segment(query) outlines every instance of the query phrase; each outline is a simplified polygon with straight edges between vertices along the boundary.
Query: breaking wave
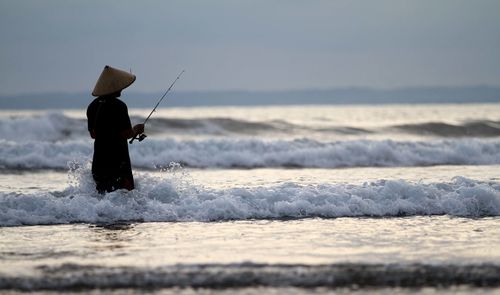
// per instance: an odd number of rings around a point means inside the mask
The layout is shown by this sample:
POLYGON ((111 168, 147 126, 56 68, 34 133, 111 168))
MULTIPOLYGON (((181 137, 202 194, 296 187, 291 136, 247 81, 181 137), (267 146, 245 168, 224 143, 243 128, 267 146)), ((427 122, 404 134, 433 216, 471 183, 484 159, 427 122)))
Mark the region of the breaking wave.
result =
MULTIPOLYGON (((269 167, 324 168, 349 167, 386 167, 409 166, 454 165, 481 165, 500 164, 500 140, 486 139, 457 139, 426 141, 361 140, 322 142, 309 139, 285 140, 276 140, 270 141, 254 139, 242 139, 238 140, 219 138, 221 139, 191 140, 175 140, 171 139, 159 140, 149 139, 139 144, 130 145, 130 151, 133 167, 153 170, 165 166, 172 162, 178 162, 188 167, 207 168, 246 168, 269 167)), ((68 162, 81 159, 90 159, 93 152, 92 143, 87 140, 76 140, 61 142, 16 142, 0 140, 0 167, 6 169, 66 169, 68 162)))
POLYGON ((57 266, 41 266, 37 268, 44 276, 0 276, 0 289, 30 291, 48 290, 59 291, 80 291, 94 289, 114 290, 119 289, 138 289, 147 290, 169 288, 203 288, 220 290, 230 288, 263 287, 298 287, 303 288, 326 287, 331 288, 354 287, 405 287, 409 288, 465 286, 474 287, 500 287, 500 266, 492 264, 452 265, 413 264, 334 264, 320 265, 240 263, 242 264, 183 264, 151 268, 127 267, 106 267, 94 265, 64 264, 57 266))
POLYGON ((0 118, 0 130, 3 140, 20 142, 31 141, 52 142, 80 138, 84 136, 88 136, 86 120, 72 118, 60 113, 57 112, 53 113, 41 114, 30 116, 13 116, 0 118))
MULTIPOLYGON (((337 135, 358 135, 373 133, 374 131, 367 129, 357 127, 345 126, 335 126, 313 127, 304 125, 300 125, 282 120, 276 120, 257 122, 239 119, 219 117, 220 118, 176 119, 159 118, 152 121, 148 127, 148 132, 157 133, 172 133, 187 132, 193 134, 218 135, 249 135, 272 134, 289 135, 294 133, 305 134, 308 132, 314 132, 337 135)), ((141 117, 135 120, 141 122, 141 117)))
MULTIPOLYGON (((326 122, 326 126, 315 126, 301 125, 281 120, 277 120, 257 122, 238 119, 228 118, 170 119, 168 118, 157 118, 149 123, 148 130, 154 133, 166 133, 189 132, 195 134, 224 135, 229 134, 256 135, 265 133, 290 134, 297 132, 301 134, 307 134, 307 132, 312 132, 339 135, 358 135, 378 133, 382 133, 388 131, 394 131, 419 135, 430 135, 440 137, 495 137, 500 136, 500 122, 487 120, 479 121, 464 122, 460 124, 451 124, 439 122, 428 122, 412 124, 397 125, 375 128, 363 128, 351 126, 339 126, 326 122)), ((140 117, 135 117, 134 120, 139 122, 145 119, 140 117)))
POLYGON ((396 125, 394 128, 405 132, 423 135, 431 135, 443 137, 493 137, 500 136, 500 122, 494 121, 474 121, 472 122, 468 122, 458 125, 449 124, 437 122, 432 122, 417 124, 396 125))
POLYGON ((301 185, 291 182, 278 185, 251 188, 211 189, 194 184, 184 175, 166 172, 162 178, 145 174, 137 179, 137 189, 131 192, 117 191, 102 196, 96 193, 88 167, 77 165, 71 175, 73 180, 69 188, 61 192, 42 192, 34 194, 0 193, 0 226, 81 223, 111 223, 119 221, 140 221, 149 222, 180 221, 210 221, 264 219, 331 218, 341 217, 446 215, 472 217, 500 216, 500 184, 493 182, 482 182, 456 176, 450 183, 414 183, 401 180, 381 180, 360 185, 322 183, 314 185, 301 185))
MULTIPOLYGON (((372 128, 362 128, 358 126, 340 126, 326 120, 323 126, 314 126, 289 122, 285 120, 254 121, 225 117, 187 119, 189 118, 164 118, 160 117, 148 122, 147 130, 148 134, 156 134, 173 135, 180 134, 220 136, 287 135, 307 135, 311 133, 331 136, 354 135, 380 134, 388 132, 441 137, 495 137, 500 136, 500 122, 488 120, 465 122, 458 124, 449 124, 441 122, 429 122, 372 128)), ((11 141, 58 141, 88 138, 87 125, 86 119, 74 118, 59 112, 39 114, 31 116, 20 116, 0 117, 0 130, 3 139, 11 141)), ((131 121, 136 122, 144 121, 145 117, 134 116, 131 121)))

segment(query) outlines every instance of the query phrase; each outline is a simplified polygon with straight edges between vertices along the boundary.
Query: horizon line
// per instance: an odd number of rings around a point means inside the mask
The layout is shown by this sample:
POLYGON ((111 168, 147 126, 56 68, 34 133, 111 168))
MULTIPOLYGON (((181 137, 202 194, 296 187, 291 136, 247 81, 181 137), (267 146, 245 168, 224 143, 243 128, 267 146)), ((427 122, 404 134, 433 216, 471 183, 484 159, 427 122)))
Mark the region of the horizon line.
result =
MULTIPOLYGON (((479 88, 500 89, 500 85, 486 84, 454 85, 439 85, 408 86, 385 87, 363 86, 345 86, 323 87, 297 88, 260 90, 237 89, 205 90, 173 90, 174 92, 181 93, 263 93, 275 93, 298 92, 330 91, 343 90, 353 90, 376 91, 392 91, 428 89, 450 89, 479 88)), ((0 93, 0 97, 10 97, 30 96, 47 95, 79 95, 88 93, 91 97, 91 90, 87 91, 80 90, 78 91, 44 91, 30 92, 8 93, 0 93)), ((153 90, 149 91, 139 90, 127 90, 127 93, 140 94, 147 94, 163 92, 165 90, 153 90)))

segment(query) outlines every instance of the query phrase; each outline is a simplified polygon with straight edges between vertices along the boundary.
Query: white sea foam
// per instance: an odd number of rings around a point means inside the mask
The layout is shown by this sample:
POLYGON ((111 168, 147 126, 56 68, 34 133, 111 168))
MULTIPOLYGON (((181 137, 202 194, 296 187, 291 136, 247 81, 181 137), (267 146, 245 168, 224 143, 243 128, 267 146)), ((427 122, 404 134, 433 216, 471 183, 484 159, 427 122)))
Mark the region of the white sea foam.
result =
POLYGON ((11 169, 66 169, 69 162, 76 160, 87 159, 91 157, 92 152, 92 145, 87 141, 49 142, 17 142, 0 140, 0 168, 11 169))
POLYGON ((85 135, 88 136, 86 122, 82 120, 69 117, 59 112, 54 112, 52 113, 40 114, 29 116, 16 116, 0 118, 0 130, 1 138, 6 140, 23 142, 28 141, 42 141, 52 142, 62 140, 73 139, 81 137, 85 135))
POLYGON ((192 167, 249 167, 312 167, 323 168, 371 166, 417 166, 459 164, 473 165, 478 164, 500 164, 500 140, 461 139, 428 141, 418 142, 385 140, 381 141, 365 140, 339 141, 326 143, 308 139, 286 141, 286 140, 267 141, 252 139, 241 140, 213 139, 196 141, 179 141, 173 140, 151 141, 146 144, 134 146, 131 150, 134 164, 140 167, 152 167, 172 162, 179 162, 192 167))
POLYGON ((500 215, 500 184, 480 182, 458 176, 448 183, 413 183, 402 180, 381 180, 360 185, 322 183, 314 185, 301 185, 291 182, 274 186, 250 188, 208 189, 192 183, 182 175, 166 172, 162 179, 156 176, 144 175, 138 178, 136 190, 130 192, 118 191, 102 196, 96 193, 88 167, 75 165, 71 187, 61 192, 28 194, 0 193, 0 226, 48 224, 60 224, 77 222, 94 223, 105 223, 121 221, 210 221, 256 219, 278 219, 320 217, 328 218, 352 216, 380 216, 447 215, 476 217, 500 215))
MULTIPOLYGON (((152 139, 129 146, 133 167, 152 169, 165 166, 172 162, 179 162, 185 166, 207 168, 216 167, 220 168, 241 167, 245 168, 264 167, 305 167, 325 168, 346 167, 397 166, 462 165, 479 165, 500 164, 500 140, 488 139, 459 139, 424 141, 362 140, 323 142, 308 139, 294 140, 280 140, 268 141, 256 139, 239 139, 175 140, 171 139, 159 140, 152 139)), ((91 140, 74 140, 62 142, 19 142, 0 140, 0 167, 7 169, 39 169, 50 168, 67 169, 67 163, 71 161, 91 158, 93 150, 91 140)))

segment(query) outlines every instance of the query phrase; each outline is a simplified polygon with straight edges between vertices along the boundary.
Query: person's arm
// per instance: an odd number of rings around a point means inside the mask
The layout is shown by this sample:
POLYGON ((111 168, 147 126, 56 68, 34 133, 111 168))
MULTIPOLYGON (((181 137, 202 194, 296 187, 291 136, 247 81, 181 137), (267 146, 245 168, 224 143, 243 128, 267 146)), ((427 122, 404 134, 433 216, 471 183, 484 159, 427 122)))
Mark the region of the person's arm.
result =
POLYGON ((91 138, 94 139, 96 138, 95 125, 94 127, 95 119, 95 112, 96 114, 95 106, 95 102, 93 102, 88 106, 86 114, 88 123, 88 130, 91 138))
POLYGON ((122 102, 119 104, 121 109, 120 110, 117 116, 118 123, 122 130, 120 134, 124 139, 128 139, 140 134, 144 133, 144 124, 136 124, 136 125, 132 127, 129 115, 128 114, 128 109, 125 103, 122 102))
POLYGON ((128 139, 140 134, 144 133, 144 124, 138 124, 134 126, 131 128, 122 132, 121 134, 123 138, 128 139))

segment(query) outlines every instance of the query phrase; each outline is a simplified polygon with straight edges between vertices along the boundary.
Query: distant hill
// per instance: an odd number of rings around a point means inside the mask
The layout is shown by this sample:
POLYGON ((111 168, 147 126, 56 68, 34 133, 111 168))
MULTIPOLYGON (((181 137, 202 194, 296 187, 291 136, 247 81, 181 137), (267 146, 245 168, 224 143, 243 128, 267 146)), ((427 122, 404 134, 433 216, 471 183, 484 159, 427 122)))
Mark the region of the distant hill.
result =
MULTIPOLYGON (((196 92, 181 92, 171 91, 162 106, 179 107, 208 106, 240 106, 263 105, 302 105, 343 104, 404 104, 427 103, 495 103, 500 102, 500 87, 484 86, 473 86, 469 87, 420 87, 389 89, 357 88, 341 88, 321 90, 266 91, 218 91, 196 92)), ((54 109, 85 108, 92 99, 90 93, 44 93, 42 94, 32 94, 8 96, 0 96, 0 109, 54 109)), ((126 91, 122 98, 130 108, 137 107, 153 107, 157 100, 161 97, 162 93, 142 93, 126 91)))

